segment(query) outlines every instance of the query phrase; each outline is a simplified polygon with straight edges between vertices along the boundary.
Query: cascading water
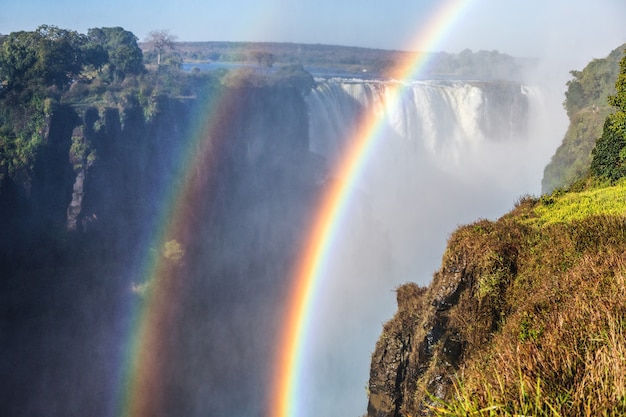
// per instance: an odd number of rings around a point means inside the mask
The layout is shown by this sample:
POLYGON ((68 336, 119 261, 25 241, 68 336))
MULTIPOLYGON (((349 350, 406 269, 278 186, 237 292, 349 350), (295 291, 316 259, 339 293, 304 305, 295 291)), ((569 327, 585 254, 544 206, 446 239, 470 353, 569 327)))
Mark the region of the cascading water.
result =
POLYGON ((384 114, 384 123, 394 136, 415 142, 423 147, 428 154, 435 155, 454 161, 458 160, 467 147, 485 141, 501 141, 519 138, 526 134, 531 91, 526 87, 517 83, 499 82, 461 82, 423 81, 408 83, 349 80, 321 82, 309 97, 311 150, 321 154, 334 161, 364 110, 384 114), (391 88, 396 88, 401 84, 402 93, 398 103, 388 103, 391 88))
POLYGON ((350 80, 320 81, 307 98, 310 115, 310 150, 327 158, 330 179, 364 112, 375 112, 380 120, 373 152, 360 178, 338 236, 333 243, 332 255, 325 266, 320 303, 317 307, 311 346, 307 347, 307 380, 302 382, 302 410, 309 410, 305 416, 357 416, 366 409, 366 386, 370 358, 383 321, 391 317, 395 308, 394 287, 409 281, 427 285, 441 258, 447 236, 457 225, 481 218, 494 218, 510 209, 518 196, 538 189, 541 173, 551 151, 542 120, 542 98, 535 90, 519 83, 471 81, 424 81, 408 83, 350 80), (400 86, 399 100, 390 101, 391 90, 400 86))

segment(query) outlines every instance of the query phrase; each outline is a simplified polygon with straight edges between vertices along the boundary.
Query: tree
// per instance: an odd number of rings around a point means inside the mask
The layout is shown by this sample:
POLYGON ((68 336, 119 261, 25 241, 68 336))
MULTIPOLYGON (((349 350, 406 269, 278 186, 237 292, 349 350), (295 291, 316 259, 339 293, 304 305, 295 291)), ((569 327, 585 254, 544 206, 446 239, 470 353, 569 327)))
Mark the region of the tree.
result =
POLYGON ((39 72, 43 74, 44 82, 48 85, 55 85, 60 88, 68 86, 72 80, 76 78, 83 68, 84 64, 83 48, 87 41, 86 36, 73 31, 59 28, 55 26, 42 25, 36 29, 35 33, 38 39, 38 59, 37 63, 39 72))
POLYGON ((150 32, 145 40, 157 53, 157 65, 161 65, 161 59, 162 55, 165 51, 174 49, 174 44, 177 38, 175 35, 170 34, 168 30, 156 30, 150 32))
POLYGON ((8 90, 20 91, 30 87, 55 85, 61 89, 66 88, 69 84, 82 70, 85 63, 83 48, 87 41, 86 37, 73 31, 58 28, 54 26, 42 25, 32 32, 19 31, 11 33, 2 43, 0 50, 0 82, 8 90))
POLYGON ((607 117, 603 130, 602 136, 596 141, 596 145, 592 151, 592 160, 590 168, 593 176, 605 178, 614 181, 626 175, 626 159, 623 150, 626 145, 626 141, 623 136, 616 133, 611 127, 611 120, 607 117))
POLYGON ((124 79, 126 75, 137 75, 142 73, 146 70, 143 64, 143 54, 137 43, 137 37, 131 32, 127 31, 120 27, 89 28, 87 36, 92 48, 96 48, 98 45, 105 50, 108 55, 109 71, 113 77, 124 79))
POLYGON ((616 94, 608 96, 608 101, 610 105, 615 107, 616 111, 608 116, 605 122, 602 135, 597 141, 592 153, 592 157, 591 170, 592 174, 598 177, 604 177, 613 180, 626 176, 626 55, 624 55, 620 62, 620 71, 615 84, 616 94))

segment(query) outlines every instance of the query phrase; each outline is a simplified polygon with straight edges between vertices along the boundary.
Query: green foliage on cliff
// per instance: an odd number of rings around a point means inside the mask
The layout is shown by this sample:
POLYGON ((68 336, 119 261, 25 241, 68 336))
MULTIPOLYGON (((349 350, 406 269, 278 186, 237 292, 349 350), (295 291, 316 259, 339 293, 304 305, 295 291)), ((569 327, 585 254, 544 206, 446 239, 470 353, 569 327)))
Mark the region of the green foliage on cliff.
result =
POLYGON ((620 62, 620 72, 615 84, 616 90, 616 94, 608 96, 608 102, 616 110, 608 116, 604 125, 602 135, 598 140, 595 147, 592 152, 591 172, 594 176, 608 179, 613 181, 626 176, 626 54, 620 62))
MULTIPOLYGON (((58 108, 71 109, 79 116, 88 109, 117 108, 123 124, 128 114, 139 111, 147 122, 161 111, 167 97, 184 100, 193 98, 220 85, 253 87, 280 86, 295 88, 304 94, 314 86, 313 78, 300 64, 282 65, 269 71, 274 57, 270 52, 261 57, 262 67, 232 71, 196 72, 186 73, 180 70, 180 62, 174 62, 168 57, 162 60, 161 65, 145 67, 143 53, 134 34, 120 27, 92 28, 85 34, 52 26, 42 25, 32 32, 22 31, 0 37, 0 182, 7 175, 27 190, 31 185, 36 157, 47 144, 50 117, 58 108)), ((76 170, 96 162, 97 156, 82 135, 73 138, 68 157, 76 170)))
POLYGON ((23 185, 26 189, 30 188, 35 161, 38 153, 44 142, 47 129, 47 118, 53 110, 52 100, 36 95, 22 105, 17 106, 4 106, 0 98, 0 182, 6 174, 13 178, 23 185))
POLYGON ((581 71, 571 71, 574 78, 567 83, 566 99, 564 105, 570 120, 570 124, 561 144, 545 169, 542 184, 542 191, 547 194, 560 187, 566 187, 588 174, 592 158, 592 151, 598 138, 602 135, 604 122, 609 114, 613 111, 612 106, 608 101, 608 96, 615 93, 615 81, 620 71, 620 60, 626 47, 626 43, 612 51, 607 58, 593 60, 581 71))
POLYGON ((587 185, 585 189, 577 192, 556 192, 551 195, 542 196, 540 200, 541 204, 535 209, 536 216, 528 221, 534 224, 545 225, 583 220, 588 217, 592 216, 615 215, 626 215, 626 181, 622 180, 614 184, 601 183, 594 185, 587 185))

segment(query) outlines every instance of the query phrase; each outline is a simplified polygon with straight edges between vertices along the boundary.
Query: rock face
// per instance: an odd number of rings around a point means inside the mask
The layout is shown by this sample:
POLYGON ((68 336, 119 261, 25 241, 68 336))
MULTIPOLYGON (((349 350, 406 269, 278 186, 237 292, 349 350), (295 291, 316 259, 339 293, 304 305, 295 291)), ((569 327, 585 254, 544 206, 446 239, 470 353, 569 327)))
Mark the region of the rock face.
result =
POLYGON ((487 342, 498 327, 504 313, 498 301, 516 267, 516 254, 509 242, 514 233, 504 236, 497 233, 475 233, 491 227, 490 222, 482 221, 459 231, 452 237, 443 259, 441 269, 435 273, 431 284, 425 288, 412 283, 406 284, 397 289, 398 310, 393 318, 385 324, 372 357, 369 385, 368 417, 399 417, 407 415, 428 415, 429 406, 434 404, 434 398, 445 399, 451 392, 456 372, 467 358, 487 342), (473 245, 458 243, 468 238, 466 232, 481 238, 473 240, 473 245))
POLYGON ((464 342, 448 316, 448 311, 457 301, 466 284, 464 271, 452 271, 445 272, 440 290, 435 293, 411 283, 397 289, 398 311, 393 319, 385 324, 382 336, 376 346, 373 356, 369 384, 370 395, 368 407, 368 416, 377 417, 403 416, 406 410, 415 410, 426 411, 424 406, 430 402, 426 392, 438 397, 443 398, 451 384, 451 376, 458 366, 463 350, 464 342), (422 395, 415 395, 421 391, 422 395))

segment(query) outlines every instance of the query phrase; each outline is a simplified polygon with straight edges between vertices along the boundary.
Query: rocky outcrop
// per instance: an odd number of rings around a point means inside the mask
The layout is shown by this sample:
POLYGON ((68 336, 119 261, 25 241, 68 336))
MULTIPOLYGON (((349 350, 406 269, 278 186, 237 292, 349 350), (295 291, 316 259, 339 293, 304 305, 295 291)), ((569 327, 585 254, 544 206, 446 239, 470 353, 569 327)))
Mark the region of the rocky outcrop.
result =
POLYGON ((368 417, 401 417, 409 415, 427 415, 436 398, 445 399, 452 393, 455 376, 463 362, 486 344, 500 324, 505 311, 500 302, 509 280, 516 270, 516 252, 510 242, 520 231, 499 230, 487 221, 481 221, 473 225, 464 227, 454 234, 444 255, 441 269, 435 273, 431 284, 425 288, 412 283, 405 284, 397 289, 398 310, 393 318, 385 324, 372 357, 369 384, 368 417))
POLYGON ((467 275, 460 271, 447 271, 442 280, 446 281, 435 293, 411 283, 397 289, 398 311, 393 319, 386 323, 373 355, 369 384, 368 416, 377 417, 403 417, 408 410, 426 411, 430 395, 444 398, 452 382, 451 377, 458 366, 463 352, 464 341, 449 317, 449 309, 457 303, 461 291, 465 290, 467 275))

